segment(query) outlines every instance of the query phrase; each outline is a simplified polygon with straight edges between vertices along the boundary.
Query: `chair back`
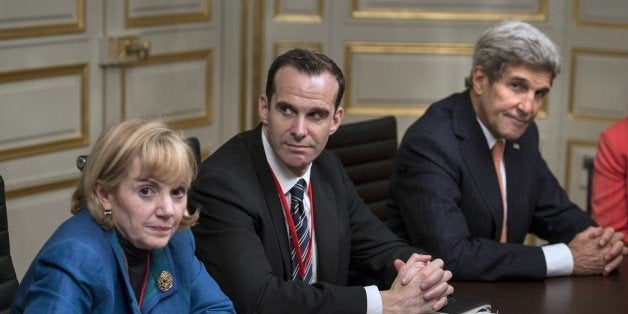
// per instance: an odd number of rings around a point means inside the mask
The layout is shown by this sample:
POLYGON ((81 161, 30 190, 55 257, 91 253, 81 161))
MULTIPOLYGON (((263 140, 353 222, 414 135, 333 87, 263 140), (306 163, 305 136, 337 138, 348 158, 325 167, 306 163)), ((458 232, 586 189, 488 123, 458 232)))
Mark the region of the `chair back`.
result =
POLYGON ((397 139, 397 128, 396 119, 390 115, 386 117, 341 125, 335 133, 329 138, 326 148, 334 153, 340 160, 357 190, 358 195, 363 199, 373 213, 384 222, 386 218, 386 206, 390 197, 389 182, 393 168, 398 146, 397 139))
POLYGON ((0 313, 8 312, 11 306, 15 292, 18 286, 18 282, 10 254, 10 246, 8 230, 8 224, 4 184, 2 176, 0 174, 0 313))
POLYGON ((197 168, 200 166, 201 162, 201 158, 200 143, 197 137, 189 137, 188 136, 187 141, 193 152, 197 163, 197 168))

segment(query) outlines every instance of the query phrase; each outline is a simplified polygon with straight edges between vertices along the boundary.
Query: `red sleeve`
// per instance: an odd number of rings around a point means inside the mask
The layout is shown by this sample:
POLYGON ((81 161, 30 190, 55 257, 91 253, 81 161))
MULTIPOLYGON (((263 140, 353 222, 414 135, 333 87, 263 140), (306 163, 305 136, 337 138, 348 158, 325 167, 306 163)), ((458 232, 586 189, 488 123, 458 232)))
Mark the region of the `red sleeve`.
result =
POLYGON ((597 153, 594 162, 594 166, 595 170, 593 175, 592 192, 592 217, 600 226, 611 227, 624 234, 624 240, 628 242, 628 211, 627 200, 628 196, 626 183, 628 179, 627 175, 628 145, 628 117, 605 131, 601 134, 597 153))

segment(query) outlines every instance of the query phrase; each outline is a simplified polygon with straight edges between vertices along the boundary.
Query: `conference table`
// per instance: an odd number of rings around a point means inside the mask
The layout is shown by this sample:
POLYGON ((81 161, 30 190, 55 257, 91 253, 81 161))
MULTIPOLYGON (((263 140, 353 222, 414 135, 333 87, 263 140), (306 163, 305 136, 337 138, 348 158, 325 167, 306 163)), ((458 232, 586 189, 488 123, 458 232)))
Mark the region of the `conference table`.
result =
POLYGON ((541 282, 452 282, 455 289, 455 295, 476 299, 489 301, 494 312, 499 311, 499 314, 514 314, 518 313, 533 314, 539 313, 600 314, 628 313, 628 261, 626 259, 619 268, 608 276, 577 276, 548 278, 541 282))

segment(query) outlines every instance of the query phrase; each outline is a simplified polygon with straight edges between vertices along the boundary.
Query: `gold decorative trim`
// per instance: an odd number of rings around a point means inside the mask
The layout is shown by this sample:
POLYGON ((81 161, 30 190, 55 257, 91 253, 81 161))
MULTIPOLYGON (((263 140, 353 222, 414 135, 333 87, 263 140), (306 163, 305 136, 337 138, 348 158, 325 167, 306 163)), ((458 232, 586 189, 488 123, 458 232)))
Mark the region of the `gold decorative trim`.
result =
POLYGON ((350 42, 345 48, 345 94, 343 102, 345 110, 348 114, 378 116, 385 115, 408 116, 422 116, 430 104, 412 104, 401 106, 391 103, 372 104, 366 105, 358 103, 348 103, 351 98, 351 90, 352 66, 353 55, 358 53, 367 54, 415 54, 420 55, 424 54, 439 55, 472 55, 473 51, 473 45, 467 44, 418 44, 396 43, 368 42, 350 42))
POLYGON ((204 150, 202 150, 201 153, 201 160, 203 160, 210 156, 211 154, 210 150, 208 149, 204 150))
POLYGON ((8 149, 0 150, 0 161, 4 161, 24 157, 26 157, 84 146, 88 144, 89 131, 88 108, 88 63, 76 64, 14 71, 0 73, 0 84, 12 83, 16 82, 47 78, 61 76, 76 75, 80 76, 80 111, 80 133, 75 137, 62 140, 51 141, 43 143, 8 149))
POLYGON ((243 132, 247 127, 248 100, 248 60, 248 46, 249 22, 248 24, 249 16, 249 0, 244 0, 242 3, 241 19, 240 56, 240 120, 239 129, 243 132))
POLYGON ((525 21, 536 22, 546 21, 548 16, 548 0, 539 0, 539 11, 532 13, 525 13, 503 12, 496 13, 488 12, 461 12, 421 9, 361 9, 359 0, 352 0, 351 17, 362 19, 400 19, 445 20, 459 20, 482 21, 495 21, 507 19, 517 19, 525 21))
POLYGON ((264 0, 253 0, 253 29, 256 31, 253 35, 253 54, 252 65, 253 69, 252 86, 252 94, 251 92, 252 101, 251 116, 252 126, 256 125, 260 122, 257 109, 258 105, 258 99, 260 95, 264 90, 264 85, 265 76, 263 72, 264 58, 264 13, 265 15, 264 6, 264 0))
POLYGON ((322 15, 323 9, 323 3, 321 0, 317 0, 318 5, 316 14, 282 14, 281 5, 281 0, 275 0, 274 22, 297 23, 321 23, 323 19, 322 15))
POLYGON ((52 191, 70 187, 77 185, 81 177, 76 177, 47 183, 24 187, 7 191, 6 196, 7 199, 11 199, 23 197, 52 191))
POLYGON ((211 20, 211 0, 201 0, 202 4, 200 11, 187 13, 176 13, 135 17, 131 17, 129 5, 131 0, 125 0, 125 25, 128 27, 137 27, 161 25, 177 24, 199 22, 205 22, 211 20))
POLYGON ((121 99, 120 106, 120 112, 121 120, 126 120, 126 71, 130 68, 172 63, 184 61, 201 60, 205 62, 206 78, 206 98, 205 102, 206 110, 206 115, 195 118, 178 120, 166 120, 167 124, 172 128, 179 129, 210 125, 213 121, 213 103, 212 99, 213 95, 213 59, 212 50, 201 50, 181 53, 151 56, 136 63, 123 65, 120 68, 121 99))
POLYGON ((588 26, 610 28, 628 28, 628 22, 614 22, 595 20, 583 18, 580 18, 580 1, 574 0, 573 3, 573 11, 572 22, 574 26, 588 26))
POLYGON ((564 190, 568 193, 570 189, 570 177, 573 148, 577 146, 590 147, 597 148, 597 143, 596 141, 569 139, 567 143, 567 148, 565 168, 565 177, 564 190))
POLYGON ((570 61, 571 65, 571 74, 569 80, 568 119, 580 120, 603 121, 617 121, 624 117, 622 116, 601 115, 591 114, 581 114, 575 112, 575 89, 577 69, 577 58, 582 55, 628 58, 628 51, 609 50, 605 50, 582 48, 572 48, 571 59, 570 61))
POLYGON ((0 29, 0 40, 7 39, 11 39, 41 36, 47 36, 63 34, 80 33, 85 31, 85 0, 76 0, 76 7, 77 17, 75 22, 64 24, 56 24, 36 26, 21 27, 6 29, 0 29))
POLYGON ((274 43, 273 54, 274 58, 278 57, 282 50, 287 50, 295 48, 301 48, 310 50, 318 52, 323 52, 323 43, 312 42, 290 41, 279 41, 274 43))
POLYGON ((548 98, 546 95, 543 99, 542 103, 541 108, 538 112, 535 118, 535 120, 544 120, 548 118, 549 116, 548 106, 549 108, 548 102, 548 98))

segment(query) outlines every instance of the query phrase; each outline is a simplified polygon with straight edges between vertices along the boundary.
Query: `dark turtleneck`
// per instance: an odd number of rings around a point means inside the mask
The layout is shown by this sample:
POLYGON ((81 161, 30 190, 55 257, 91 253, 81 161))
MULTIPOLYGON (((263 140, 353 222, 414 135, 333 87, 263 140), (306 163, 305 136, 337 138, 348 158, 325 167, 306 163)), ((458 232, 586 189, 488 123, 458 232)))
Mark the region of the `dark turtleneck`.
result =
MULTIPOLYGON (((148 254, 150 254, 150 250, 141 249, 137 248, 133 245, 120 233, 116 231, 118 240, 123 249, 126 259, 129 279, 138 303, 140 296, 146 271, 148 266, 147 261, 148 254)), ((140 308, 141 304, 139 304, 140 308)))

